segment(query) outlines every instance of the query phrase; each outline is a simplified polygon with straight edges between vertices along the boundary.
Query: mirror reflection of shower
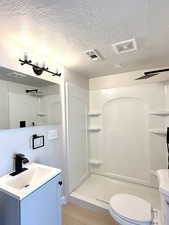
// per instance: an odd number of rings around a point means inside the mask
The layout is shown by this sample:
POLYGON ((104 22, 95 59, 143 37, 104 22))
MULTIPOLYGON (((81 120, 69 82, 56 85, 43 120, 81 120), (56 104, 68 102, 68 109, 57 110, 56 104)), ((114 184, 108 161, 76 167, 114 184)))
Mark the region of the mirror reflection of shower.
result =
POLYGON ((61 123, 61 107, 60 92, 60 88, 58 84, 35 77, 30 76, 19 72, 14 71, 8 68, 0 67, 0 102, 1 102, 0 109, 0 129, 19 128, 34 126, 40 126, 53 125, 61 123))

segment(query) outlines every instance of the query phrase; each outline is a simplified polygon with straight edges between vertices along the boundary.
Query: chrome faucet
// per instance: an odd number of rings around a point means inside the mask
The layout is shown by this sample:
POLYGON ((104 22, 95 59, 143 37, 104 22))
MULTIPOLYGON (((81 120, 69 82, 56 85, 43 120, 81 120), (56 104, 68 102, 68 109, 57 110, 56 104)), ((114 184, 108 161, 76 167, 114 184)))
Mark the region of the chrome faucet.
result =
POLYGON ((14 176, 26 170, 27 170, 27 168, 23 168, 23 164, 25 164, 29 162, 29 161, 25 156, 24 154, 16 154, 14 159, 15 161, 15 171, 9 175, 11 175, 14 176))

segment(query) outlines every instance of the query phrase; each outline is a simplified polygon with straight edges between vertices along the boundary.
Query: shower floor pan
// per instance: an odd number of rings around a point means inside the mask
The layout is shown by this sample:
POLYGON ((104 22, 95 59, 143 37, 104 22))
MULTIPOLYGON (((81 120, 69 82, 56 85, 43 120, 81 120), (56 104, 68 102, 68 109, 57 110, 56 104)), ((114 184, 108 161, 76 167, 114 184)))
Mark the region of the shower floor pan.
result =
POLYGON ((108 208, 108 202, 113 195, 120 193, 126 193, 134 195, 144 199, 150 202, 154 208, 160 209, 160 195, 158 191, 158 189, 145 186, 137 184, 130 183, 114 179, 107 178, 103 176, 97 175, 92 174, 70 195, 70 201, 74 202, 82 206, 90 208, 96 210, 101 210, 106 212, 108 208))

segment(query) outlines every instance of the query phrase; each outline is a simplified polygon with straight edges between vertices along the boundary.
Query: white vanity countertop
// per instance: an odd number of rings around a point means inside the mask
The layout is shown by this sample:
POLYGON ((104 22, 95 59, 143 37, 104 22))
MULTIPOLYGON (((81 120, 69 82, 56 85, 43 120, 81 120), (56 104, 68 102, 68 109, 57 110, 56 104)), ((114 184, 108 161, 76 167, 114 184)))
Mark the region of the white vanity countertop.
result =
POLYGON ((162 170, 158 170, 157 173, 158 180, 159 184, 159 188, 160 192, 161 192, 169 196, 169 170, 167 169, 160 169, 162 170))
POLYGON ((24 167, 29 169, 17 175, 13 176, 9 174, 0 177, 0 191, 10 195, 11 196, 20 200, 24 198, 46 183, 53 178, 61 173, 61 171, 62 170, 51 167, 40 164, 34 163, 29 163, 24 167))

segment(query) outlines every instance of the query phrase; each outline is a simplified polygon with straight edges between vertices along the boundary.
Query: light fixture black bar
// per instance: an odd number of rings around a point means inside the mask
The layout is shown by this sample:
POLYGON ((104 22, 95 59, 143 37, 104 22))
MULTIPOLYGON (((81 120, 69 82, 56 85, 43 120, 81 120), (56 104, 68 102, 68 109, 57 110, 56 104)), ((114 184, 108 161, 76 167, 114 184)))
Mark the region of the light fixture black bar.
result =
POLYGON ((145 72, 144 71, 144 76, 138 77, 140 78, 134 79, 137 80, 148 79, 159 74, 163 72, 165 72, 169 71, 169 68, 167 68, 165 69, 156 70, 145 72))
POLYGON ((152 71, 144 72, 145 75, 156 74, 163 72, 165 72, 169 71, 169 68, 165 68, 167 69, 156 70, 152 71))
POLYGON ((53 75, 51 76, 59 76, 60 78, 61 74, 62 73, 55 73, 51 71, 50 72, 46 66, 46 68, 42 67, 40 67, 37 65, 33 64, 31 60, 25 60, 19 59, 19 63, 20 61, 22 66, 26 64, 32 66, 32 67, 37 69, 42 70, 42 73, 44 71, 49 73, 53 75))
POLYGON ((27 88, 26 93, 35 92, 37 93, 38 91, 38 89, 28 89, 27 88))
POLYGON ((146 75, 140 77, 135 79, 136 80, 148 79, 156 75, 159 75, 156 73, 157 74, 153 73, 152 74, 146 75))

